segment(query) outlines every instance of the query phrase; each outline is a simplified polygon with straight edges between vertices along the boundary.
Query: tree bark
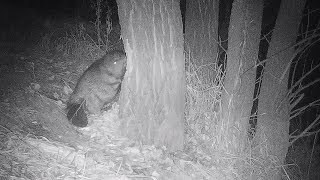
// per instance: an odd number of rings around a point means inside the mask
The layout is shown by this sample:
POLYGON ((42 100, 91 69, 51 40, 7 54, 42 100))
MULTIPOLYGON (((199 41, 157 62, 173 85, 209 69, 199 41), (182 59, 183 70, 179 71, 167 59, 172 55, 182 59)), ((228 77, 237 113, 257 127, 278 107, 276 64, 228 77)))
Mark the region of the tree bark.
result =
MULTIPOLYGON (((289 75, 289 69, 294 53, 294 48, 292 45, 295 43, 305 3, 305 0, 282 0, 272 37, 267 54, 268 59, 264 68, 264 71, 259 99, 258 111, 257 136, 255 141, 259 144, 266 140, 267 140, 267 150, 268 154, 278 161, 273 165, 275 166, 282 167, 285 159, 289 144, 289 114, 290 116, 289 102, 287 98, 287 87, 289 75)), ((269 179, 281 179, 281 173, 276 173, 273 171, 267 172, 269 179)))
POLYGON ((178 0, 147 1, 143 0, 133 0, 127 1, 117 0, 122 36, 127 56, 127 70, 123 84, 120 99, 121 108, 120 113, 123 118, 122 123, 122 132, 129 137, 147 143, 155 143, 158 145, 165 145, 171 150, 181 150, 183 146, 184 136, 184 128, 183 124, 184 120, 185 88, 185 70, 183 49, 182 22, 179 4, 178 0))
POLYGON ((233 153, 237 152, 241 145, 239 142, 240 134, 243 129, 237 130, 243 124, 238 123, 242 118, 236 119, 237 115, 235 113, 235 97, 240 86, 240 67, 243 55, 242 56, 243 43, 244 39, 245 19, 245 0, 235 0, 233 3, 229 26, 228 41, 227 59, 226 74, 224 82, 224 89, 222 95, 222 116, 221 127, 223 127, 223 131, 220 138, 222 143, 220 146, 224 147, 227 152, 233 153))
POLYGON ((235 0, 233 3, 229 26, 226 75, 224 82, 224 90, 222 96, 222 118, 223 120, 225 133, 222 133, 225 137, 220 138, 226 141, 225 142, 228 151, 235 154, 239 154, 243 153, 248 144, 247 143, 247 133, 251 111, 253 100, 254 87, 256 74, 256 70, 254 67, 258 57, 261 29, 263 9, 263 0, 235 0))

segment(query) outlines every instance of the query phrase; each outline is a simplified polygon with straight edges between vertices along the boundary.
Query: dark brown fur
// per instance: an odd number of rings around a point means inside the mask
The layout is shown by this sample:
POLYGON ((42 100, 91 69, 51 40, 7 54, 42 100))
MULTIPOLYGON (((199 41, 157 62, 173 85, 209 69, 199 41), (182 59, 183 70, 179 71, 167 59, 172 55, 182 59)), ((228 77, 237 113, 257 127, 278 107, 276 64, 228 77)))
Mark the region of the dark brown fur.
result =
POLYGON ((86 112, 93 114, 99 114, 101 110, 106 104, 114 102, 118 95, 121 87, 121 83, 125 72, 126 62, 126 57, 124 51, 111 51, 101 58, 95 61, 83 74, 80 78, 74 90, 69 99, 68 104, 68 111, 67 116, 69 120, 76 126, 83 127, 87 126, 88 122, 86 115, 86 112))

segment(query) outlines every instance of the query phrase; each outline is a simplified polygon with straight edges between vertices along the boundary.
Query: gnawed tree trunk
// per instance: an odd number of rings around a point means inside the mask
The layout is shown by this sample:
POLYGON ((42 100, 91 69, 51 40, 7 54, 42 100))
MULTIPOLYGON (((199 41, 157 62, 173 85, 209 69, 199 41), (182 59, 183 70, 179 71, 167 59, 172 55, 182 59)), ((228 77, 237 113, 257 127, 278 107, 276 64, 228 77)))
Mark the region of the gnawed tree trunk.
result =
POLYGON ((263 4, 262 0, 257 1, 253 0, 234 0, 230 20, 228 39, 226 75, 224 83, 224 90, 222 96, 222 115, 224 126, 224 131, 222 141, 227 151, 233 154, 239 154, 243 152, 246 144, 247 134, 247 130, 252 103, 253 91, 254 91, 255 69, 253 67, 258 56, 260 37, 262 16, 263 4))
POLYGON ((186 4, 186 8, 185 37, 186 50, 189 51, 194 64, 201 68, 198 69, 199 74, 198 74, 202 81, 201 83, 210 84, 210 81, 213 81, 216 75, 215 66, 218 57, 218 24, 219 4, 219 0, 205 0, 203 1, 187 0, 186 4))
MULTIPOLYGON (((270 156, 269 159, 273 158, 273 166, 280 167, 283 165, 289 144, 289 113, 290 115, 289 103, 287 97, 287 88, 289 73, 289 69, 294 53, 294 47, 292 46, 296 41, 299 26, 302 16, 303 9, 305 4, 305 0, 282 0, 272 37, 267 54, 268 59, 264 68, 261 90, 259 98, 257 131, 255 139, 256 142, 260 147, 264 145, 260 144, 266 140, 267 140, 266 152, 270 156)), ((267 176, 271 179, 281 179, 280 174, 275 172, 275 169, 270 169, 267 176)))
POLYGON ((141 0, 132 0, 130 1, 118 0, 118 8, 123 40, 127 56, 127 70, 123 84, 120 99, 121 108, 120 113, 123 117, 122 126, 122 132, 133 139, 141 140, 146 143, 156 143, 159 145, 166 145, 172 150, 177 150, 182 149, 183 145, 184 125, 183 127, 185 98, 185 72, 183 48, 182 22, 179 4, 178 0, 149 1, 141 0))

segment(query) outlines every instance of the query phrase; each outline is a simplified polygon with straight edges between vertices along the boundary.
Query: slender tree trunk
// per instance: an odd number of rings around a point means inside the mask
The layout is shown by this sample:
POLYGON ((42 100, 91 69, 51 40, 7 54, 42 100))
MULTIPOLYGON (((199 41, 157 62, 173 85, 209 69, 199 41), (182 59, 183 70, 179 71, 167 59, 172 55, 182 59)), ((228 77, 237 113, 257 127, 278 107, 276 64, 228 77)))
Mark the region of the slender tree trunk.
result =
MULTIPOLYGON (((239 139, 240 139, 239 151, 242 152, 245 147, 249 147, 246 141, 247 139, 247 134, 253 101, 256 73, 255 63, 257 62, 258 57, 260 40, 262 20, 263 10, 263 0, 245 0, 245 25, 243 33, 244 34, 244 38, 242 51, 240 59, 239 70, 239 78, 240 82, 234 97, 234 110, 232 113, 237 117, 236 124, 239 124, 239 130, 241 130, 239 139)), ((228 67, 228 61, 227 64, 228 67)))
POLYGON ((258 57, 261 29, 263 9, 263 0, 234 0, 230 20, 228 39, 226 75, 224 83, 224 90, 222 96, 222 115, 225 133, 221 133, 226 137, 222 137, 222 138, 227 146, 228 151, 234 154, 242 154, 247 146, 247 131, 252 105, 255 80, 256 74, 256 70, 254 67, 258 57))
POLYGON ((241 144, 239 142, 243 130, 242 125, 241 118, 235 118, 239 116, 235 114, 235 97, 240 86, 241 62, 243 58, 243 54, 242 54, 244 38, 245 20, 245 0, 235 0, 233 3, 229 26, 228 41, 227 59, 226 74, 224 82, 224 90, 222 96, 222 123, 223 131, 220 138, 222 143, 220 146, 225 147, 227 152, 234 153, 239 151, 241 144))
POLYGON ((123 84, 120 99, 121 108, 120 113, 123 117, 122 126, 122 132, 129 137, 148 143, 155 143, 159 145, 167 145, 168 149, 175 150, 182 149, 183 144, 184 125, 183 127, 185 96, 185 77, 182 28, 182 22, 179 4, 179 0, 164 0, 160 1, 140 0, 117 0, 118 8, 123 40, 127 56, 127 70, 123 84))
MULTIPOLYGON (((261 92, 259 97, 258 114, 259 114, 258 118, 256 139, 257 143, 267 140, 267 152, 276 162, 272 165, 279 167, 283 165, 289 144, 289 113, 290 115, 289 103, 287 97, 287 88, 289 73, 289 69, 294 53, 294 48, 291 46, 295 43, 303 10, 305 4, 305 0, 282 0, 272 37, 269 47, 267 55, 268 60, 265 65, 261 88, 261 92)), ((281 179, 280 173, 275 173, 273 168, 270 172, 267 172, 270 179, 281 179)))
POLYGON ((218 54, 218 24, 219 4, 219 0, 205 0, 203 1, 187 0, 186 7, 185 38, 187 49, 191 53, 191 57, 194 63, 198 66, 203 66, 199 70, 202 82, 208 84, 213 81, 216 75, 215 66, 213 64, 217 62, 218 54))

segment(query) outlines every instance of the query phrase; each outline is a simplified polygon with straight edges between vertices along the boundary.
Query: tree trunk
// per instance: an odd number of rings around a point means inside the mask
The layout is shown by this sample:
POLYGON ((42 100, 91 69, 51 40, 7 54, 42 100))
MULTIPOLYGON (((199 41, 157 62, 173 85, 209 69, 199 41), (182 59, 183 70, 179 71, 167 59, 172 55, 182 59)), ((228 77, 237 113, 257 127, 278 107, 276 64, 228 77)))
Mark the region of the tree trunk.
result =
POLYGON ((183 146, 183 140, 184 129, 183 122, 184 118, 185 90, 185 70, 183 49, 182 22, 179 4, 178 0, 149 1, 139 0, 135 0, 127 1, 117 0, 122 36, 127 56, 127 70, 122 87, 120 98, 120 102, 121 108, 120 113, 123 118, 121 123, 122 127, 122 132, 129 137, 148 143, 155 143, 159 145, 166 145, 171 150, 180 150, 183 146))
POLYGON ((257 1, 251 0, 246 1, 244 0, 234 0, 230 20, 228 39, 227 61, 226 72, 226 76, 224 82, 224 90, 222 96, 222 115, 224 131, 223 136, 221 138, 228 152, 235 154, 240 154, 245 148, 247 136, 247 128, 252 104, 252 100, 254 88, 255 73, 255 69, 252 68, 258 56, 262 15, 262 0, 257 1))
MULTIPOLYGON (((237 103, 238 110, 236 113, 240 117, 244 119, 244 125, 249 128, 251 128, 249 123, 254 99, 254 93, 256 76, 257 70, 255 67, 256 62, 258 62, 258 58, 260 41, 262 24, 263 8, 263 0, 247 0, 246 24, 245 27, 244 55, 242 62, 240 66, 242 70, 241 79, 241 84, 238 95, 237 103)), ((250 129, 247 131, 250 132, 250 129)))
MULTIPOLYGON (((289 73, 289 69, 294 53, 294 47, 292 46, 296 41, 297 34, 298 32, 303 10, 305 4, 305 0, 282 0, 272 37, 269 47, 267 55, 268 60, 265 65, 261 88, 261 92, 259 97, 258 114, 259 114, 258 118, 256 138, 256 143, 261 145, 261 143, 267 140, 267 154, 275 160, 273 166, 282 167, 289 145, 289 113, 290 115, 289 103, 287 97, 287 88, 289 73)), ((280 173, 275 173, 273 169, 268 172, 266 172, 271 179, 281 179, 280 173)))
POLYGON ((218 54, 218 24, 219 4, 219 0, 207 0, 201 1, 187 0, 186 4, 186 8, 185 37, 186 50, 191 53, 191 58, 194 64, 201 67, 198 71, 203 84, 210 84, 210 81, 213 81, 217 73, 215 73, 215 63, 217 62, 218 54))

